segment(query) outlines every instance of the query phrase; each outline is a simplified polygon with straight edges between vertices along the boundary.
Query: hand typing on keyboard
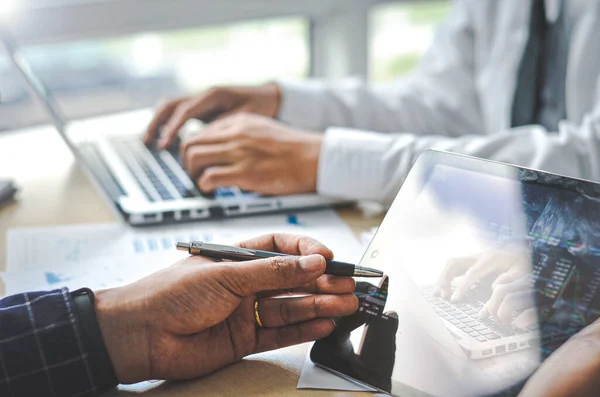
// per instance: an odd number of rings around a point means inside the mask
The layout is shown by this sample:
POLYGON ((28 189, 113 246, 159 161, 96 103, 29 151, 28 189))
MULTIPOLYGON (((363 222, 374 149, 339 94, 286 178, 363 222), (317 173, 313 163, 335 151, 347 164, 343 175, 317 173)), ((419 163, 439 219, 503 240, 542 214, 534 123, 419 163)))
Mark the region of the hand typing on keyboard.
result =
POLYGON ((511 324, 520 329, 524 329, 534 324, 539 322, 538 315, 538 311, 535 304, 535 298, 530 275, 525 275, 519 279, 510 281, 505 283, 496 284, 493 288, 492 296, 481 310, 479 314, 482 319, 492 316, 499 319, 503 324, 511 324), (515 312, 519 314, 514 316, 515 312))
POLYGON ((311 193, 316 191, 318 164, 323 139, 322 135, 294 129, 281 123, 265 117, 251 114, 238 114, 214 122, 205 127, 203 131, 193 138, 183 143, 181 150, 182 163, 201 191, 209 193, 222 186, 236 186, 243 190, 266 195, 277 195, 311 193))
MULTIPOLYGON (((529 275, 531 271, 530 266, 530 255, 527 249, 519 248, 507 248, 500 250, 491 250, 468 256, 450 259, 446 264, 434 288, 433 294, 452 302, 462 302, 474 288, 487 291, 488 300, 482 309, 480 315, 483 319, 491 316, 495 317, 507 325, 513 321, 513 312, 533 308, 533 297, 529 275)), ((523 322, 525 327, 531 323, 526 320, 532 313, 522 313, 526 315, 518 321, 523 322)))

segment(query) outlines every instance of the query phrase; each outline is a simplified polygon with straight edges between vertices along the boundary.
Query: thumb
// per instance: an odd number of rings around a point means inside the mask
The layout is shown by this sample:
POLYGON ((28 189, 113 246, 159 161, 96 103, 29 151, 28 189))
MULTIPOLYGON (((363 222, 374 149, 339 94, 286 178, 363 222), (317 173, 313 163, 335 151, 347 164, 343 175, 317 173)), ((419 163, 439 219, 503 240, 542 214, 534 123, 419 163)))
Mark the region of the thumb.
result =
POLYGON ((240 296, 244 296, 263 291, 295 288, 314 281, 324 273, 326 265, 324 257, 320 255, 301 256, 291 256, 273 257, 236 264, 228 279, 231 290, 240 296))

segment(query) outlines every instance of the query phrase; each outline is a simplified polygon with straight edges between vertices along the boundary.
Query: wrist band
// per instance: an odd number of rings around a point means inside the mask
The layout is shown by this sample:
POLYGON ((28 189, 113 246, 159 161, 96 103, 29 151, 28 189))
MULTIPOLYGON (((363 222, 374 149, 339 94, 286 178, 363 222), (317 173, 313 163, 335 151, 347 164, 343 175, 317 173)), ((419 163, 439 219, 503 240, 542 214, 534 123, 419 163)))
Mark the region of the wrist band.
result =
POLYGON ((88 355, 88 361, 96 387, 98 392, 104 392, 114 387, 119 383, 107 350, 96 316, 94 294, 89 288, 83 288, 72 292, 70 294, 76 314, 81 332, 83 344, 87 351, 88 355))

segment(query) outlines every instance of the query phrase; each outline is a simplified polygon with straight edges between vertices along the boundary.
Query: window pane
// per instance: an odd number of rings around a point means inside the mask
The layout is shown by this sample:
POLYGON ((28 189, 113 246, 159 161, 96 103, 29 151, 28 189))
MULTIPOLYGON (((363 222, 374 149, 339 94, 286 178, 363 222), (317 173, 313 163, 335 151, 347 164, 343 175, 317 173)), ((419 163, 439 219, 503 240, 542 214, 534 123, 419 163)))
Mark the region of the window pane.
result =
MULTIPOLYGON (((102 40, 62 43, 27 47, 24 51, 34 70, 54 95, 66 115, 70 119, 123 110, 153 106, 161 99, 188 93, 198 92, 210 86, 220 84, 253 84, 279 78, 305 78, 309 72, 309 24, 305 18, 279 18, 274 19, 244 22, 223 26, 216 26, 145 34, 102 40)), ((14 127, 30 120, 13 119, 9 123, 14 127)))
POLYGON ((447 14, 450 4, 449 0, 405 2, 376 6, 371 14, 370 23, 371 28, 369 57, 370 77, 373 82, 388 82, 411 71, 431 44, 436 28, 444 19, 447 14))
POLYGON ((48 121, 49 119, 37 103, 33 103, 24 83, 21 77, 13 67, 9 60, 4 48, 0 47, 0 131, 14 128, 20 126, 44 123, 48 121))

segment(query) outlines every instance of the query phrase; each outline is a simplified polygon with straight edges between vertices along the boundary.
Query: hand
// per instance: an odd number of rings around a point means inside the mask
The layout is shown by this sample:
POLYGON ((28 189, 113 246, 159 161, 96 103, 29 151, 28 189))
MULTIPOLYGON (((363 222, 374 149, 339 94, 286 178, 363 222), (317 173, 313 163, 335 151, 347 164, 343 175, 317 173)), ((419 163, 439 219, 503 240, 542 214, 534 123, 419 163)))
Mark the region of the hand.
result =
POLYGON ((243 113, 213 122, 198 135, 182 144, 181 153, 184 166, 202 191, 209 192, 221 186, 236 186, 241 189, 268 195, 277 195, 315 192, 316 188, 319 159, 323 137, 319 134, 295 130, 287 126, 265 117, 243 113))
POLYGON ((588 397, 600 395, 600 319, 588 326, 572 337, 546 360, 527 382, 519 397, 532 397, 536 396, 553 397, 588 397))
POLYGON ((271 83, 256 87, 219 87, 213 88, 198 96, 184 97, 164 103, 157 111, 145 134, 144 141, 147 145, 154 142, 162 128, 162 136, 159 146, 165 149, 175 142, 179 129, 190 119, 194 118, 208 122, 242 112, 257 114, 272 118, 277 116, 280 105, 280 91, 277 84, 271 83))
POLYGON ((434 289, 434 293, 445 299, 449 299, 455 302, 462 300, 469 291, 483 278, 496 275, 497 277, 492 286, 503 284, 519 279, 529 272, 530 268, 530 255, 526 250, 519 248, 508 248, 501 250, 493 250, 464 257, 458 258, 454 258, 448 261, 437 282, 434 289), (453 294, 451 284, 454 279, 461 276, 462 277, 453 294))
POLYGON ((480 318, 484 319, 491 316, 497 318, 503 323, 508 325, 511 324, 518 328, 524 329, 531 325, 539 322, 538 314, 538 310, 536 306, 535 293, 531 283, 531 277, 528 273, 519 279, 508 281, 505 283, 497 281, 502 278, 508 280, 508 277, 502 277, 510 273, 505 273, 495 281, 492 287, 493 291, 491 296, 479 313, 480 318), (513 312, 521 312, 513 320, 513 312))
POLYGON ((268 235, 239 244, 243 247, 309 256, 272 258, 239 263, 214 261, 201 257, 189 257, 170 267, 128 286, 96 292, 96 309, 99 325, 120 383, 132 383, 149 379, 186 379, 203 375, 240 360, 247 355, 322 338, 330 334, 334 328, 333 317, 349 315, 357 310, 358 300, 352 293, 355 287, 354 279, 323 275, 326 259, 334 255, 323 245, 309 238, 287 235, 268 235), (254 304, 256 300, 264 328, 259 327, 255 321, 254 304), (295 297, 280 297, 287 294, 295 297))

